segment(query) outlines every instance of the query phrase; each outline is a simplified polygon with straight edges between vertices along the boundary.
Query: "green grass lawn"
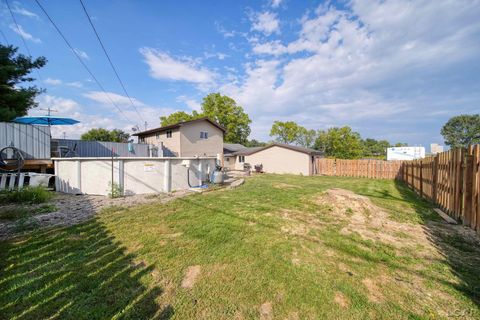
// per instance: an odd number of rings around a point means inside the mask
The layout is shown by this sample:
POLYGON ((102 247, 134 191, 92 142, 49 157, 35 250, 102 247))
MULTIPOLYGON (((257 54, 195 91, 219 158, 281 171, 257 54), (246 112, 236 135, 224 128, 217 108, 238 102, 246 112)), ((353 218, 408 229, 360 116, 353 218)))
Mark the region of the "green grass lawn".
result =
MULTIPOLYGON (((422 319, 456 318, 471 319, 480 318, 480 246, 472 239, 461 235, 463 228, 446 226, 439 220, 427 202, 419 199, 405 187, 392 181, 348 178, 264 175, 249 178, 245 184, 235 190, 220 190, 181 198, 165 204, 156 203, 130 208, 115 207, 106 210, 91 222, 67 228, 37 231, 27 236, 0 243, 0 319, 107 319, 111 318, 158 319, 422 319), (319 200, 329 188, 344 188, 366 197, 388 215, 384 227, 374 223, 364 231, 379 237, 366 237, 360 232, 351 232, 356 215, 354 206, 347 203, 332 205, 319 200), (408 232, 413 229, 423 230, 425 241, 419 240, 408 232)), ((376 219, 376 214, 370 207, 362 212, 366 219, 376 219)))

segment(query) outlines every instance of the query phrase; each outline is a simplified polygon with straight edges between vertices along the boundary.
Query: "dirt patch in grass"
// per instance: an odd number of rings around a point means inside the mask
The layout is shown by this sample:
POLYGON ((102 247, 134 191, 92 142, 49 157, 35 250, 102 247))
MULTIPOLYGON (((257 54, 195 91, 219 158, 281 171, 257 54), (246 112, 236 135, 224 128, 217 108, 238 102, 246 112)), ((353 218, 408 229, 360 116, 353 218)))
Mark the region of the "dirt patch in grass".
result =
POLYGON ((329 207, 328 213, 338 218, 339 222, 344 222, 345 226, 341 229, 341 233, 346 234, 356 233, 365 239, 384 242, 397 248, 412 247, 425 246, 428 252, 432 252, 432 247, 429 242, 426 234, 421 225, 406 223, 395 221, 389 218, 389 214, 371 202, 369 198, 354 193, 348 190, 335 188, 328 190, 315 198, 315 203, 329 207))
POLYGON ((368 292, 368 299, 372 302, 379 303, 383 302, 385 298, 375 280, 368 278, 366 278, 362 280, 363 285, 365 286, 368 292))
POLYGON ((301 187, 297 185, 295 185, 285 183, 277 183, 273 184, 273 187, 277 189, 297 189, 301 187))
POLYGON ((261 320, 269 320, 273 319, 273 307, 271 302, 266 302, 262 304, 259 309, 260 317, 261 320))
POLYGON ((199 265, 189 266, 188 268, 183 279, 181 286, 183 288, 189 289, 193 287, 197 279, 201 272, 201 268, 199 265))
POLYGON ((334 302, 338 304, 340 307, 344 308, 348 308, 350 304, 350 302, 348 298, 342 293, 338 291, 336 291, 334 297, 334 302))

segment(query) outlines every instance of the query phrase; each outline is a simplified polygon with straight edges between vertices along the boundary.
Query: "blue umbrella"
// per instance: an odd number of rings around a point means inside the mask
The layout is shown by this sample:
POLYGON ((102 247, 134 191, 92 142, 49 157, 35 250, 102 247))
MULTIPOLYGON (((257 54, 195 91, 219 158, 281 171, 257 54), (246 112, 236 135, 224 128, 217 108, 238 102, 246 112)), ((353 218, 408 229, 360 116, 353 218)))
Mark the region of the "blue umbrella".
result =
POLYGON ((13 120, 13 122, 26 124, 37 125, 72 125, 80 122, 76 120, 71 118, 52 116, 47 115, 45 116, 32 116, 18 117, 13 120))

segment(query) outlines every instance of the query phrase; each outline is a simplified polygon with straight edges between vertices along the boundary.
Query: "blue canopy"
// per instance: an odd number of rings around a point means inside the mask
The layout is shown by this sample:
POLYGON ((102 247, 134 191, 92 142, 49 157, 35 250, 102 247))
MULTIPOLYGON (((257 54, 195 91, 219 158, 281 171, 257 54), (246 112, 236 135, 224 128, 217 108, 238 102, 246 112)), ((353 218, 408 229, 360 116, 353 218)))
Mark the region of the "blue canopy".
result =
POLYGON ((26 124, 39 125, 72 125, 80 122, 76 120, 75 119, 63 117, 50 116, 46 115, 48 116, 30 116, 18 117, 13 120, 13 122, 26 124))

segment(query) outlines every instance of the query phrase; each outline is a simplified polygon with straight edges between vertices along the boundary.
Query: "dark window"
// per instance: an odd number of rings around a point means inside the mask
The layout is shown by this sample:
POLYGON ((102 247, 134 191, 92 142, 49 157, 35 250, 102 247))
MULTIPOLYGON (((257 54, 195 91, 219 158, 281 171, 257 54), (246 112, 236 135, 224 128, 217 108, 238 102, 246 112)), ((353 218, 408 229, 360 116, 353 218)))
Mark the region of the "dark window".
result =
POLYGON ((205 132, 201 131, 200 134, 200 139, 208 139, 208 132, 205 132))
POLYGON ((172 136, 172 132, 173 131, 170 130, 166 131, 166 136, 167 138, 171 138, 172 136))
POLYGON ((244 163, 245 161, 245 160, 244 156, 239 156, 239 163, 244 163))
POLYGON ((156 133, 156 139, 159 140, 160 138, 160 133, 156 133))

